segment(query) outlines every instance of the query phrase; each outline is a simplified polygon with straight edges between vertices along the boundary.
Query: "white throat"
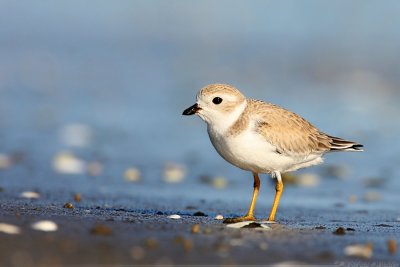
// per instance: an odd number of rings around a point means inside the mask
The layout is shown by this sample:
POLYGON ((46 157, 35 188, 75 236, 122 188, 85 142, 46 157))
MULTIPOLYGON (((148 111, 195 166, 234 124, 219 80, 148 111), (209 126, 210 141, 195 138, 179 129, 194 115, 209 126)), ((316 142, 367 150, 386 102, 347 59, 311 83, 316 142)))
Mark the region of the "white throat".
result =
POLYGON ((210 131, 217 134, 224 135, 237 120, 241 115, 245 109, 247 105, 247 101, 243 101, 243 103, 242 103, 233 110, 233 112, 222 114, 224 113, 219 113, 217 114, 211 119, 206 120, 208 128, 209 133, 210 131))

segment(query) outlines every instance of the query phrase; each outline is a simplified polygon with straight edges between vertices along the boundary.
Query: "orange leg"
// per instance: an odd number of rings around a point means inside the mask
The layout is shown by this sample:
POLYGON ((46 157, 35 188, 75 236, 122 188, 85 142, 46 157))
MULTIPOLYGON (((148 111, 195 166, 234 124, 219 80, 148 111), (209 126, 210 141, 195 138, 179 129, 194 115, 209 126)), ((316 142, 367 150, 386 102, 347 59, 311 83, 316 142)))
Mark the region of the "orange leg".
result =
POLYGON ((273 221, 275 220, 275 216, 278 206, 283 189, 284 188, 280 173, 279 172, 275 172, 276 179, 277 179, 275 188, 276 192, 274 200, 271 211, 269 217, 268 221, 273 221))
POLYGON ((253 193, 251 203, 248 211, 246 215, 241 217, 232 218, 228 218, 223 221, 225 223, 235 223, 245 221, 254 221, 255 219, 254 214, 254 210, 258 194, 260 186, 260 181, 259 177, 257 173, 253 173, 254 180, 253 189, 253 193))

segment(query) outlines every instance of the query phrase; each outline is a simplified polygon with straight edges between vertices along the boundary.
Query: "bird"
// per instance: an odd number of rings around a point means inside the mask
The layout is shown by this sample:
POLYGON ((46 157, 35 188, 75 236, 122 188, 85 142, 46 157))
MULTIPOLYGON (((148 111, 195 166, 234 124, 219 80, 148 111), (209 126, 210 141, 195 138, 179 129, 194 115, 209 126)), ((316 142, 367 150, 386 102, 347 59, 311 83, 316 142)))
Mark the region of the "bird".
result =
POLYGON ((275 222, 275 217, 284 185, 282 181, 282 174, 322 163, 324 155, 329 152, 348 151, 363 151, 362 144, 326 134, 318 129, 305 119, 293 112, 274 104, 245 97, 236 87, 227 84, 218 83, 205 86, 197 93, 196 103, 183 111, 182 115, 197 115, 206 122, 208 135, 213 146, 221 157, 234 166, 252 173, 254 181, 251 202, 247 213, 243 216, 238 217, 226 218, 223 223, 236 223, 246 221, 255 221, 254 210, 260 187, 260 174, 267 174, 276 179, 275 190, 275 195, 269 215, 268 221, 275 222))

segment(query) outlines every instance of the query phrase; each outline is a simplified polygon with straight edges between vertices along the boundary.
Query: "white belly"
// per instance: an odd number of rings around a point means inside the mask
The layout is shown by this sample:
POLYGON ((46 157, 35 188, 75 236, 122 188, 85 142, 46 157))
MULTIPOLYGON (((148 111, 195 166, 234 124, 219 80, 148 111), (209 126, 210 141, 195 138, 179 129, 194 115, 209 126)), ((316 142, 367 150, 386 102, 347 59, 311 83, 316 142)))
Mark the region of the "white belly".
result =
POLYGON ((250 129, 236 136, 231 136, 227 138, 223 138, 218 134, 209 129, 210 140, 217 151, 226 161, 242 169, 258 173, 270 173, 276 171, 282 172, 293 171, 305 167, 322 163, 321 155, 311 155, 299 157, 285 155, 277 153, 276 147, 268 142, 259 134, 253 132, 250 129))

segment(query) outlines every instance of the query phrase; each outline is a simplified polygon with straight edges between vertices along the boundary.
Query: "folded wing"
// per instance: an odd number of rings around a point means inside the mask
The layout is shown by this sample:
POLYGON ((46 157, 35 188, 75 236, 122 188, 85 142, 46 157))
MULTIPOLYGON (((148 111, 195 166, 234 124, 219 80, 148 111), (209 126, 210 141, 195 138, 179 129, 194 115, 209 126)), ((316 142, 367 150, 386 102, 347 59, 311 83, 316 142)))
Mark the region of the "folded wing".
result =
POLYGON ((362 145, 358 143, 331 136, 320 131, 310 123, 298 115, 292 112, 275 105, 255 100, 251 100, 248 104, 252 106, 252 110, 257 110, 253 118, 255 130, 263 136, 272 144, 277 147, 277 153, 286 154, 292 156, 306 156, 312 154, 323 154, 330 151, 362 151, 362 145))

